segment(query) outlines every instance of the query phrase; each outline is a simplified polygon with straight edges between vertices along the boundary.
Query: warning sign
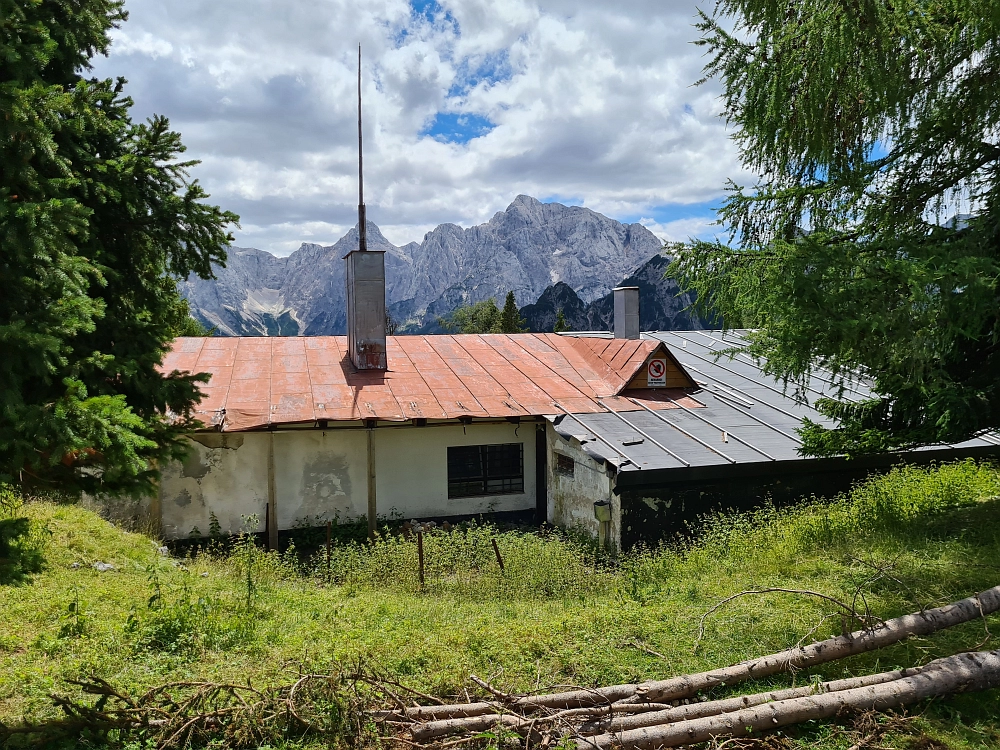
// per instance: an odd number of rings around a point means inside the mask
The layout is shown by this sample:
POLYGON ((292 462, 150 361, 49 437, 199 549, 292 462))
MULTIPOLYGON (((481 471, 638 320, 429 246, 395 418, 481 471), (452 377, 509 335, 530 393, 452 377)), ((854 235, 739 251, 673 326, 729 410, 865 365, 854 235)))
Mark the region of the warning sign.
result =
POLYGON ((666 383, 666 359, 653 359, 649 361, 647 368, 647 387, 665 387, 666 383))

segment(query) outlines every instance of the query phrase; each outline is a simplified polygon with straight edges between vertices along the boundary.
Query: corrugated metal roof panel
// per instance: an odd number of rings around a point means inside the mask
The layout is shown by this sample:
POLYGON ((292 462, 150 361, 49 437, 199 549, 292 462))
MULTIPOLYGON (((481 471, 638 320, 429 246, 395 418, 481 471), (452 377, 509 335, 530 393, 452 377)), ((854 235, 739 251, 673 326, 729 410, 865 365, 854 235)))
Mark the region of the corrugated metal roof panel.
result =
MULTIPOLYGON (((798 431, 804 416, 824 425, 831 423, 811 406, 818 397, 836 395, 836 389, 823 376, 811 379, 803 399, 763 372, 762 367, 745 354, 718 356, 722 350, 746 345, 745 339, 728 331, 724 341, 718 331, 678 331, 644 334, 649 343, 663 342, 671 353, 703 387, 693 394, 682 391, 628 391, 623 398, 601 400, 610 410, 624 411, 619 404, 629 399, 654 409, 655 403, 667 401, 678 408, 656 414, 630 412, 620 415, 575 409, 560 401, 571 412, 557 428, 561 434, 602 436, 586 442, 586 451, 617 465, 621 451, 635 462, 621 466, 621 471, 678 468, 678 457, 694 466, 760 463, 800 459, 798 431), (621 443, 641 430, 648 438, 629 447, 621 443)), ((612 338, 578 338, 590 351, 619 364, 627 349, 612 338)), ((958 449, 994 445, 1000 451, 999 441, 975 439, 951 447, 958 449)), ((856 401, 871 394, 862 384, 852 384, 846 396, 856 401)), ((930 446, 923 450, 940 450, 949 446, 930 446)))

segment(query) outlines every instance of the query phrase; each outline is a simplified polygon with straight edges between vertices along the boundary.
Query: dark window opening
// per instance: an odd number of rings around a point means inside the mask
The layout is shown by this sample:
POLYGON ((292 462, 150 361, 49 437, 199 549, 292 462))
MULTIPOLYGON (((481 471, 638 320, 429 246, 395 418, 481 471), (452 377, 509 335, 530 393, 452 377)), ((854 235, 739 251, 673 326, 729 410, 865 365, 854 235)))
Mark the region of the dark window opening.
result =
POLYGON ((574 477, 575 467, 575 461, 568 456, 556 452, 556 455, 555 469, 557 474, 570 477, 574 477))
POLYGON ((523 443, 507 444, 448 447, 448 497, 453 498, 475 496, 524 493, 523 460, 523 443))

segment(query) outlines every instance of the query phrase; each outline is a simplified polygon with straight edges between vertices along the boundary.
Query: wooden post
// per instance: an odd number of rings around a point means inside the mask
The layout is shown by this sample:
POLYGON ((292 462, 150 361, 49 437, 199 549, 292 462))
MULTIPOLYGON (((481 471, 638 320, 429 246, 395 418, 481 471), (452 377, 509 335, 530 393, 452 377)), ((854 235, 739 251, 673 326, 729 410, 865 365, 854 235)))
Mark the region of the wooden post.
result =
POLYGON ((326 551, 327 573, 327 581, 329 582, 331 575, 331 570, 332 566, 331 561, 331 544, 332 522, 328 520, 326 526, 326 551))
POLYGON ((269 434, 268 461, 268 503, 266 513, 267 546, 269 550, 278 550, 278 527, 276 503, 275 465, 274 458, 274 433, 272 430, 269 434))
POLYGON ((369 423, 367 431, 367 452, 368 474, 368 496, 367 500, 368 534, 370 540, 374 540, 376 532, 376 516, 377 512, 376 489, 376 471, 374 437, 374 421, 369 423))
POLYGON ((418 578, 420 589, 422 590, 425 582, 424 567, 423 535, 422 531, 417 531, 417 538, 418 562, 418 578))
POLYGON ((495 538, 491 538, 492 546, 499 566, 502 574, 505 574, 505 568, 503 559, 500 552, 495 538))

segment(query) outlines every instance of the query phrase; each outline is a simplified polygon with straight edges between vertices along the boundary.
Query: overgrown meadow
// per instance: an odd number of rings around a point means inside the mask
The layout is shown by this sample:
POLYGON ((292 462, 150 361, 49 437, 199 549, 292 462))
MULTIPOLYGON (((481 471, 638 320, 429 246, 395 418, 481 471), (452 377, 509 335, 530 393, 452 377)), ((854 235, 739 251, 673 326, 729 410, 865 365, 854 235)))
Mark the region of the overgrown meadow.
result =
MULTIPOLYGON (((722 598, 745 590, 778 587, 812 590, 851 604, 860 612, 884 618, 968 596, 1000 582, 1000 470, 969 461, 926 469, 900 468, 833 500, 806 499, 796 507, 708 518, 697 542, 612 556, 570 532, 503 531, 484 523, 424 534, 424 582, 419 581, 416 539, 388 532, 373 544, 340 542, 307 555, 292 547, 279 554, 263 552, 250 536, 207 544, 182 558, 160 554, 160 541, 118 529, 76 504, 22 499, 5 490, 0 501, 0 722, 45 721, 59 716, 50 694, 77 695, 65 680, 95 674, 132 693, 172 680, 210 680, 263 685, 288 683, 301 671, 374 670, 415 689, 439 695, 464 695, 472 673, 514 692, 556 685, 597 685, 656 678, 723 665, 857 627, 829 602, 813 596, 773 593, 740 597, 702 618, 722 598)), ((918 718, 879 740, 883 746, 897 748, 991 748, 1000 746, 1000 693, 993 691, 915 707, 918 718)), ((963 650, 995 646, 1000 618, 995 615, 978 622, 746 689, 909 666, 963 650)), ((788 747, 847 748, 854 742, 839 723, 806 726, 792 733, 788 747)), ((273 746, 309 746, 315 739, 274 737, 273 746)))

